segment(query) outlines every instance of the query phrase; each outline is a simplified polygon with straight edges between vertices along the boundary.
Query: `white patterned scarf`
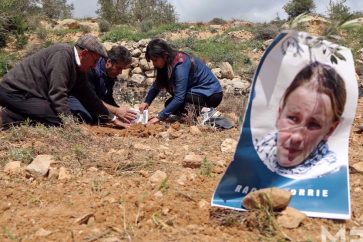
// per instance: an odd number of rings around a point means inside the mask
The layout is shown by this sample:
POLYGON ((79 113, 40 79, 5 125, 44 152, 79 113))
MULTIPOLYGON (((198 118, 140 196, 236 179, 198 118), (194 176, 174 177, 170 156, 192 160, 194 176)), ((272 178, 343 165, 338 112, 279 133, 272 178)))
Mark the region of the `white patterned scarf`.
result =
POLYGON ((295 167, 286 168, 279 165, 277 161, 277 132, 272 132, 274 133, 270 133, 261 140, 255 140, 255 149, 263 163, 272 171, 280 175, 296 179, 304 179, 318 177, 324 174, 334 172, 339 170, 340 166, 337 165, 336 158, 336 154, 332 151, 330 151, 328 145, 325 141, 321 141, 316 148, 304 161, 304 162, 295 167))

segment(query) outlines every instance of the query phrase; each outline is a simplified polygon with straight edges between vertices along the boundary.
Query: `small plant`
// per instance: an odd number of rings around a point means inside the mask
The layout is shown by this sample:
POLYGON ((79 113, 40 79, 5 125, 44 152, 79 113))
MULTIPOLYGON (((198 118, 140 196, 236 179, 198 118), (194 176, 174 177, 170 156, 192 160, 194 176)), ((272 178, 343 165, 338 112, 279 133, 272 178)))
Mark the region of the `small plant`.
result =
POLYGON ((11 54, 0 51, 0 78, 9 71, 12 67, 15 60, 17 59, 15 55, 13 54, 11 54))
POLYGON ((206 158, 204 158, 203 162, 200 168, 200 175, 205 176, 209 176, 207 177, 211 176, 211 175, 213 168, 213 163, 206 158))
POLYGON ((2 226, 3 232, 3 233, 6 237, 8 239, 12 241, 20 241, 12 232, 10 229, 5 226, 2 226))
POLYGON ((21 162, 26 164, 30 164, 35 157, 36 156, 36 152, 34 148, 34 147, 33 143, 32 146, 29 148, 18 148, 10 149, 9 152, 10 159, 16 161, 21 161, 21 162))
POLYGON ((96 179, 95 179, 93 180, 92 181, 91 188, 92 192, 98 193, 102 191, 102 185, 100 180, 96 179))
POLYGON ((28 42, 28 39, 26 35, 22 34, 18 35, 16 37, 16 48, 19 49, 23 49, 28 42))
POLYGON ((282 230, 277 221, 277 213, 273 209, 271 196, 265 193, 257 200, 253 200, 255 209, 251 210, 251 215, 249 220, 248 218, 245 222, 258 229, 260 232, 262 234, 269 237, 273 237, 277 238, 277 241, 292 241, 290 237, 282 230))
POLYGON ((104 33, 109 31, 111 27, 111 25, 107 20, 103 19, 101 19, 101 21, 100 19, 98 23, 99 31, 103 33, 104 33))
POLYGON ((161 219, 159 214, 158 213, 154 213, 151 218, 152 221, 157 228, 162 229, 170 229, 170 227, 174 224, 170 220, 165 222, 161 219))
POLYGON ((169 188, 170 187, 168 178, 165 178, 162 182, 159 187, 159 190, 163 192, 166 192, 169 188))
POLYGON ((86 152, 83 145, 79 144, 75 144, 73 148, 74 153, 77 160, 79 161, 85 158, 86 158, 86 152))
POLYGON ((191 104, 189 105, 187 104, 185 108, 186 112, 183 116, 182 118, 183 122, 184 123, 190 126, 191 125, 195 125, 197 121, 197 111, 195 105, 191 104))

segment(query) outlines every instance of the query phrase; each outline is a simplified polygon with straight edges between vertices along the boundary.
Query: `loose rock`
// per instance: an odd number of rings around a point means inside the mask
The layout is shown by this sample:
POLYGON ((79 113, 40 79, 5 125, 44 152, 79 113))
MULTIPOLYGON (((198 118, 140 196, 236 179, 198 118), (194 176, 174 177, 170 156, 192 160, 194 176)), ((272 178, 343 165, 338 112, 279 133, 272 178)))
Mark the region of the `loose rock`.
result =
POLYGON ((243 206, 248 209, 254 209, 262 207, 260 206, 265 206, 270 207, 275 211, 280 211, 286 208, 288 205, 291 199, 292 195, 289 191, 278 188, 272 187, 274 188, 267 188, 263 189, 247 194, 243 201, 243 206))
POLYGON ((363 162, 359 162, 352 165, 352 166, 357 172, 362 173, 363 173, 363 162))
POLYGON ((66 169, 67 168, 62 167, 59 170, 59 174, 58 179, 61 180, 67 180, 71 178, 70 172, 66 169))
POLYGON ((230 153, 235 151, 238 143, 237 142, 236 140, 229 138, 228 138, 224 140, 221 145, 221 151, 224 153, 230 153))
POLYGON ((277 219, 278 224, 283 227, 285 228, 292 229, 297 228, 306 217, 306 215, 296 209, 289 207, 287 207, 284 211, 283 210, 277 219))
POLYGON ((186 155, 183 161, 183 165, 184 167, 193 168, 198 168, 202 165, 204 158, 203 156, 199 155, 191 154, 187 154, 189 155, 186 155))
POLYGON ((50 165, 50 164, 54 162, 53 157, 54 156, 48 155, 39 155, 26 167, 26 171, 28 171, 31 175, 40 176, 45 176, 48 172, 50 165))
POLYGON ((158 170, 149 178, 149 180, 153 186, 159 185, 167 178, 167 174, 165 172, 158 170))
POLYGON ((6 164, 4 168, 4 172, 10 174, 17 174, 21 173, 22 169, 21 168, 21 162, 19 161, 12 161, 14 162, 10 162, 6 164))

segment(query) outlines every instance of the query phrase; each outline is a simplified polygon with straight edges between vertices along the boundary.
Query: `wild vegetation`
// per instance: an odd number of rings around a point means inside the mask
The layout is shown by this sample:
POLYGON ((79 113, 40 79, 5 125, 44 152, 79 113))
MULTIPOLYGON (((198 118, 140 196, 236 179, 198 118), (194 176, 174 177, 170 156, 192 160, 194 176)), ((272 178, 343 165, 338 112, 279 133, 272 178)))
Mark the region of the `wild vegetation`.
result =
MULTIPOLYGON (((217 133, 214 127, 199 126, 197 132, 189 127, 196 124, 190 116, 188 122, 160 125, 151 128, 137 126, 128 130, 119 130, 107 127, 91 127, 80 124, 71 119, 65 119, 64 128, 48 128, 41 125, 31 126, 27 123, 0 133, 0 195, 4 198, 0 202, 0 241, 35 241, 39 240, 90 241, 187 241, 320 241, 321 226, 326 226, 332 233, 338 231, 343 223, 347 230, 363 224, 358 218, 362 214, 361 195, 361 173, 351 172, 352 206, 354 219, 346 222, 308 218, 299 229, 285 231, 276 224, 277 214, 264 207, 250 213, 211 208, 208 202, 219 179, 233 157, 234 150, 221 154, 221 142, 226 139, 238 139, 240 132, 239 128, 217 133), (4 165, 11 161, 19 161, 25 167, 39 154, 50 154, 55 157, 54 169, 66 168, 72 175, 63 181, 49 173, 48 178, 33 179, 22 174, 11 176, 2 172, 4 165), (185 155, 199 154, 202 158, 199 168, 191 168, 182 166, 185 155), (160 170, 167 174, 154 184, 151 177, 160 170)), ((216 17, 207 23, 179 23, 175 9, 166 1, 144 0, 99 0, 99 18, 81 20, 97 25, 98 31, 81 24, 79 28, 46 28, 41 22, 53 24, 71 16, 72 5, 63 0, 0 0, 0 78, 21 58, 56 42, 74 42, 74 37, 86 33, 96 34, 105 42, 137 41, 157 37, 167 38, 177 48, 199 56, 211 65, 226 61, 232 64, 234 71, 244 79, 251 80, 258 61, 269 42, 283 29, 312 30, 302 20, 310 14, 314 15, 315 5, 313 0, 291 0, 283 7, 289 16, 289 20, 275 19, 267 23, 250 23, 242 20, 228 21, 216 17), (181 38, 172 38, 175 33, 180 34, 181 38), (37 42, 36 46, 30 45, 30 41, 37 42), (233 35, 239 32, 242 37, 233 35)), ((363 25, 346 23, 363 15, 346 7, 345 0, 331 0, 324 18, 327 22, 319 31, 323 37, 351 48, 355 59, 359 58, 363 42, 363 25)), ((237 96, 228 94, 219 108, 225 114, 234 114, 234 119, 240 126, 248 96, 237 96)), ((351 140, 350 159, 356 162, 361 160, 362 136, 354 133, 351 140)), ((363 72, 362 63, 356 62, 357 74, 361 76, 363 72)), ((363 122, 361 115, 357 115, 356 124, 363 122)), ((162 103, 156 103, 155 109, 161 107, 162 103)), ((360 100, 359 111, 363 107, 360 100)))

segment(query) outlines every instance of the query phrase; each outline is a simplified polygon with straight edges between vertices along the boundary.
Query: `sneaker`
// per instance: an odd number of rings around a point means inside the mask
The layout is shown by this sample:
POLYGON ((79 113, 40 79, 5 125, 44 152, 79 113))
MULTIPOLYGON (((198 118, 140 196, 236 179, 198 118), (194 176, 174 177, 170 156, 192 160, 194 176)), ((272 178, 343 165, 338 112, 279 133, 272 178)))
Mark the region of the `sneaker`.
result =
POLYGON ((214 108, 208 108, 208 110, 204 108, 203 108, 201 112, 201 115, 203 119, 202 120, 202 124, 204 124, 212 118, 216 118, 221 116, 221 113, 214 108))

